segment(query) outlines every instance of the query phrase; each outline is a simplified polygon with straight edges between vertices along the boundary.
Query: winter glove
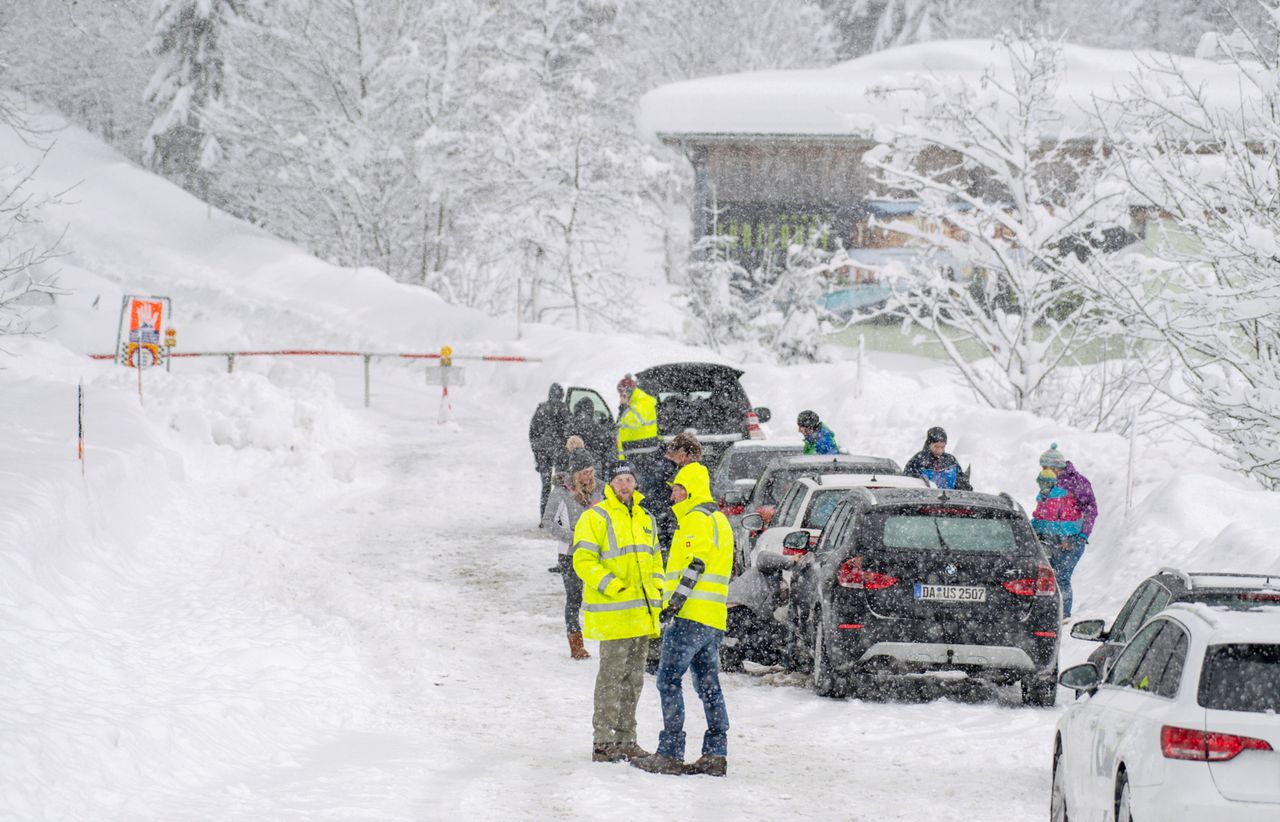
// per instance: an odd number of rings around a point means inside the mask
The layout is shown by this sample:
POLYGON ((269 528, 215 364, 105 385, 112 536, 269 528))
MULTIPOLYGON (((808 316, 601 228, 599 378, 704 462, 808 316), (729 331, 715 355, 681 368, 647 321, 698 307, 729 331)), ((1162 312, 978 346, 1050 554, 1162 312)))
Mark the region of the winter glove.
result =
POLYGON ((673 603, 663 608, 659 615, 660 624, 664 626, 668 625, 676 616, 680 609, 673 603))

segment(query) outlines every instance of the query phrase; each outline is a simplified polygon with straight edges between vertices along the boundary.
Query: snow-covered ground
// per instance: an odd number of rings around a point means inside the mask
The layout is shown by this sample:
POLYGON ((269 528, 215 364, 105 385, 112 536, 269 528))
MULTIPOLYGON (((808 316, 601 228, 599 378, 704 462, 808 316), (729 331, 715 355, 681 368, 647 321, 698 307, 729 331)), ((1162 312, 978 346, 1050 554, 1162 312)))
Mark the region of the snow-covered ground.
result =
MULTIPOLYGON (((873 703, 817 699, 800 679, 761 672, 723 676, 731 719, 729 779, 670 778, 589 762, 591 688, 596 664, 570 661, 562 632, 560 579, 547 571, 556 549, 534 526, 538 485, 525 437, 528 418, 551 380, 608 389, 622 372, 665 361, 713 356, 670 341, 637 335, 591 336, 538 327, 516 330, 370 272, 339 269, 214 211, 124 161, 77 129, 66 129, 36 180, 50 191, 81 183, 57 214, 70 224, 62 283, 72 292, 31 315, 44 336, 0 341, 0 679, 0 819, 486 819, 625 818, 676 808, 688 818, 1033 819, 1046 815, 1054 710, 1024 710, 1008 691, 953 689, 932 699, 873 703), (438 390, 424 385, 422 366, 375 362, 371 408, 363 408, 360 363, 351 360, 243 359, 229 375, 220 360, 179 360, 170 374, 148 371, 140 404, 135 373, 82 356, 112 348, 120 295, 129 291, 172 296, 183 351, 297 346, 508 353, 543 357, 539 364, 468 364, 468 386, 454 391, 452 424, 437 425, 438 390), (86 462, 76 461, 76 384, 86 386, 86 462)), ((942 365, 904 355, 871 355, 856 399, 851 361, 791 368, 746 363, 746 387, 755 402, 773 408, 777 434, 806 406, 820 411, 848 449, 907 459, 929 425, 943 424, 980 490, 1007 490, 1029 506, 1039 454, 1053 441, 1094 481, 1104 511, 1076 578, 1076 615, 1110 616, 1138 580, 1167 563, 1195 570, 1280 571, 1273 535, 1280 500, 1220 467, 1213 456, 1169 438, 1138 443, 1135 507, 1124 512, 1128 442, 1026 414, 993 411, 974 404, 942 365)), ((660 712, 650 677, 640 706, 641 743, 655 744, 660 712)), ((35 150, 0 132, 0 156, 30 162, 35 150)), ((702 720, 690 692, 691 754, 702 720)), ((1089 648, 1068 640, 1063 663, 1081 659, 1089 648)))

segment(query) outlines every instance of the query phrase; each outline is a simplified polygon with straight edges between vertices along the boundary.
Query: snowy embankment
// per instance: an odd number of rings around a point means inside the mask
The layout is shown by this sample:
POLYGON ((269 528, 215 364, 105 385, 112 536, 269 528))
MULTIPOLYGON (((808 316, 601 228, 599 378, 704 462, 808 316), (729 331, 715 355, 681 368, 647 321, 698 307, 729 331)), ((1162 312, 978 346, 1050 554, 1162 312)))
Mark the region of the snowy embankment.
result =
MULTIPOLYGON (((62 282, 72 292, 32 315, 45 338, 0 343, 0 717, 0 816, 21 819, 270 819, 576 818, 651 813, 654 793, 710 809, 698 818, 737 816, 1040 818, 1047 800, 1049 744, 1056 712, 1011 708, 1006 697, 974 704, 870 704, 818 700, 786 677, 725 676, 732 723, 730 780, 672 780, 587 762, 593 666, 570 663, 563 647, 559 581, 545 571, 555 550, 533 527, 538 483, 524 437, 529 415, 551 380, 608 391, 622 372, 669 360, 716 358, 707 352, 640 335, 588 336, 534 326, 514 340, 514 329, 368 271, 338 269, 219 213, 125 162, 78 130, 66 129, 36 181, 51 191, 82 181, 60 218, 72 224, 62 282), (222 361, 177 361, 172 374, 147 373, 142 404, 133 373, 82 356, 113 345, 119 296, 126 292, 170 295, 185 351, 286 346, 509 352, 544 357, 540 365, 475 365, 454 397, 455 425, 435 425, 437 395, 423 385, 421 367, 375 364, 371 410, 362 409, 359 365, 355 361, 242 360, 229 375, 222 361), (88 395, 85 474, 75 459, 75 385, 83 377, 88 395)), ((851 361, 791 368, 747 364, 744 383, 756 404, 771 406, 780 435, 803 407, 818 409, 849 450, 907 459, 929 425, 942 424, 979 490, 1006 490, 1029 506, 1038 455, 1053 440, 1094 482, 1104 512, 1076 577, 1077 615, 1110 615, 1139 579, 1165 563, 1196 570, 1280 571, 1272 534, 1280 500, 1218 466, 1214 457, 1170 439, 1139 442, 1134 510, 1123 511, 1128 442, 1033 416, 981 408, 936 364, 910 357, 871 356, 855 399, 851 361)), ((641 703, 641 740, 652 745, 660 721, 651 679, 641 703)), ((0 154, 33 159, 35 152, 0 132, 0 154)), ((690 752, 695 754, 702 721, 690 692, 690 752)), ((1068 641, 1064 662, 1088 651, 1068 641)))

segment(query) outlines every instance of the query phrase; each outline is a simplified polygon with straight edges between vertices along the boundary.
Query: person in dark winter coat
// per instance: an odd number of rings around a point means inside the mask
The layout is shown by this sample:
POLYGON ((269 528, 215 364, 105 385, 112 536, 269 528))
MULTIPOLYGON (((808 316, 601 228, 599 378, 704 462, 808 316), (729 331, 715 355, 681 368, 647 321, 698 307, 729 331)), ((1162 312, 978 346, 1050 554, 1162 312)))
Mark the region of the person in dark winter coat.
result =
POLYGON ((945 430, 940 427, 932 427, 927 432, 924 448, 909 459, 904 469, 904 475, 924 478, 938 488, 965 490, 972 490, 968 470, 961 472, 956 458, 946 451, 947 437, 945 430))
POLYGON ((615 436, 611 426, 601 422, 596 418, 595 407, 589 398, 582 398, 574 405, 565 430, 567 435, 576 435, 582 439, 587 450, 593 458, 600 476, 609 476, 616 454, 615 436))
POLYGON ((1098 514, 1098 506, 1091 484, 1058 449, 1058 443, 1051 443, 1050 448, 1040 456, 1039 462, 1043 472, 1054 472, 1055 487, 1066 494, 1073 502, 1078 516, 1077 526, 1068 533, 1062 533, 1049 547, 1050 560, 1057 576, 1059 588, 1062 594, 1064 617, 1071 617, 1073 595, 1071 577, 1085 550, 1098 514))
POLYGON ((537 406, 529 425, 529 441, 534 456, 536 469, 541 477, 541 490, 539 515, 544 512, 551 488, 551 476, 558 456, 564 447, 568 417, 568 410, 564 401, 564 389, 557 383, 553 383, 548 390, 548 399, 537 406))
POLYGON ((840 453, 834 434, 825 424, 821 422, 819 416, 813 410, 804 410, 797 417, 797 428, 804 438, 804 446, 803 453, 807 455, 828 455, 840 453))
POLYGON ((569 456, 565 470, 559 473, 544 512, 542 527, 559 542, 557 571, 561 574, 565 590, 565 621, 571 657, 575 659, 585 659, 590 657, 584 645, 580 618, 583 596, 583 583, 574 570, 572 562, 573 534, 579 517, 589 508, 603 498, 597 483, 593 458, 583 447, 568 452, 569 456))

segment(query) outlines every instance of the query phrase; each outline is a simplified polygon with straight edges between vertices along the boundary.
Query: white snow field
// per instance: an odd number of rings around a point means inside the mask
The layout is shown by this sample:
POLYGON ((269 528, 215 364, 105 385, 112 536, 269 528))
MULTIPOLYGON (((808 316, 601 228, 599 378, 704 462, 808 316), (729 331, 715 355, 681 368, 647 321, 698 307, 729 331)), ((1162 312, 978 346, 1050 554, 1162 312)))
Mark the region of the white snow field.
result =
MULTIPOLYGON (((35 184, 52 192, 79 183, 46 231, 70 223, 61 283, 71 292, 30 315, 41 335, 0 341, 0 818, 26 820, 291 820, 608 819, 677 814, 687 819, 1024 820, 1047 816, 1050 746, 1059 711, 1020 708, 1012 690, 940 688, 934 699, 877 703, 818 699, 801 678, 761 672, 723 676, 732 725, 728 779, 664 777, 589 761, 593 662, 570 661, 563 634, 560 579, 546 571, 557 550, 535 527, 538 483, 526 439, 528 417, 552 380, 609 390, 621 373, 664 361, 716 357, 652 335, 589 336, 538 326, 523 333, 370 271, 339 269, 216 211, 128 163, 76 128, 62 128, 35 184), (364 408, 359 360, 241 359, 229 375, 222 360, 176 360, 171 373, 147 371, 141 404, 134 372, 84 356, 112 349, 120 295, 127 292, 172 296, 181 351, 333 346, 358 350, 521 354, 544 358, 541 364, 468 364, 467 386, 454 391, 452 423, 437 425, 438 390, 425 385, 421 365, 375 363, 371 408, 364 408), (76 458, 76 385, 85 382, 88 444, 83 472, 76 458)), ((1166 563, 1197 570, 1280 571, 1273 534, 1280 501, 1171 436, 1138 444, 1136 505, 1123 511, 1128 443, 1050 420, 975 406, 945 367, 920 358, 872 355, 864 372, 864 397, 853 399, 854 366, 846 361, 792 368, 745 363, 752 400, 774 409, 779 434, 803 407, 818 409, 850 450, 907 459, 929 425, 943 424, 980 490, 1006 490, 1030 504, 1038 454, 1053 441, 1093 480, 1103 508, 1093 541, 1076 575, 1077 615, 1110 616, 1138 580, 1166 563)), ((658 698, 650 676, 640 705, 641 742, 652 747, 659 728, 658 698)), ((7 162, 34 163, 38 151, 0 132, 0 154, 7 162)), ((690 758, 705 726, 689 689, 690 758)), ((1068 640, 1063 664, 1081 659, 1089 648, 1068 640)))

